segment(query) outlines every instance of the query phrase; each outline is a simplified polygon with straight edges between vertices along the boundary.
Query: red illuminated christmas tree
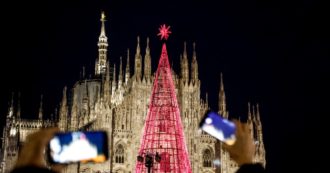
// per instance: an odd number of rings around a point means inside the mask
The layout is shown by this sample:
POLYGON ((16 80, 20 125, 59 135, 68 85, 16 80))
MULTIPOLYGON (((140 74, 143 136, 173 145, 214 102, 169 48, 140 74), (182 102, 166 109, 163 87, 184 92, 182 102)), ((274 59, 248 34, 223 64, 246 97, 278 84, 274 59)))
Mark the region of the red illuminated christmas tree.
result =
MULTIPOLYGON (((172 78, 171 69, 169 63, 167 51, 165 42, 162 46, 162 51, 155 77, 151 98, 145 123, 143 135, 140 146, 138 160, 136 164, 135 171, 137 173, 145 173, 149 172, 156 173, 160 172, 173 173, 192 173, 184 136, 182 123, 181 122, 179 106, 176 98, 175 89, 172 78)), ((169 30, 170 27, 166 27, 166 25, 162 25, 160 29, 159 28, 161 38, 166 40, 171 32, 169 30)))

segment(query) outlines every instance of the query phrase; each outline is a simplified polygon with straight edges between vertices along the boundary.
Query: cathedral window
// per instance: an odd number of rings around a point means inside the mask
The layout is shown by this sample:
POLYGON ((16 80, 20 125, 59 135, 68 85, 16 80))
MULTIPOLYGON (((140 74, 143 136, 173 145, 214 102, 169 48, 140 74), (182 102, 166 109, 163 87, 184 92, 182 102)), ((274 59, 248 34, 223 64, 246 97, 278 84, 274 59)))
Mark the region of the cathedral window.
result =
POLYGON ((124 152, 125 154, 124 149, 124 147, 120 144, 119 144, 116 149, 115 154, 115 162, 118 163, 123 164, 124 162, 124 152))
POLYGON ((210 150, 209 149, 205 149, 203 152, 203 167, 212 167, 212 155, 210 150))

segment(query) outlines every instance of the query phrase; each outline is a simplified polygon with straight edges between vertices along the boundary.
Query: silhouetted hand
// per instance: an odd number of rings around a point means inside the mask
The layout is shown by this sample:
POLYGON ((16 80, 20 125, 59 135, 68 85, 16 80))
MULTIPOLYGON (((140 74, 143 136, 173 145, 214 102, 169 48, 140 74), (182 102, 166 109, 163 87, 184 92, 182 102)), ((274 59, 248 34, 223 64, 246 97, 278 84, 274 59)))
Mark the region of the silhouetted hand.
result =
POLYGON ((253 157, 255 153, 255 147, 252 135, 249 131, 248 124, 244 123, 241 122, 237 120, 233 120, 236 126, 236 142, 232 145, 228 145, 224 143, 222 145, 229 153, 232 159, 240 166, 244 164, 252 164, 253 162, 253 157))
MULTIPOLYGON (((55 133, 59 131, 59 129, 57 128, 49 128, 45 129, 42 129, 38 131, 27 136, 26 140, 19 154, 17 161, 15 165, 15 168, 19 168, 29 166, 31 166, 43 168, 47 168, 46 162, 45 159, 45 149, 48 143, 55 133)), ((52 165, 51 169, 56 172, 60 172, 64 167, 64 165, 52 165)))

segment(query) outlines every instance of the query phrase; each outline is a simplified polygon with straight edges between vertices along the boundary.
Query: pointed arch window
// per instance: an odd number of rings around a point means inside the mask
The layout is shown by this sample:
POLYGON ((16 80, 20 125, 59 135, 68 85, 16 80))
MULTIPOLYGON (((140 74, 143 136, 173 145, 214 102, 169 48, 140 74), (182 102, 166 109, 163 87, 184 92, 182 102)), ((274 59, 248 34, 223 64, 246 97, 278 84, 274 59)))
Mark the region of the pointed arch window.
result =
POLYGON ((123 164, 124 162, 124 154, 125 154, 123 145, 119 144, 116 148, 115 153, 115 163, 118 163, 123 164))
POLYGON ((211 149, 205 149, 203 152, 203 167, 212 167, 212 154, 210 150, 211 149))

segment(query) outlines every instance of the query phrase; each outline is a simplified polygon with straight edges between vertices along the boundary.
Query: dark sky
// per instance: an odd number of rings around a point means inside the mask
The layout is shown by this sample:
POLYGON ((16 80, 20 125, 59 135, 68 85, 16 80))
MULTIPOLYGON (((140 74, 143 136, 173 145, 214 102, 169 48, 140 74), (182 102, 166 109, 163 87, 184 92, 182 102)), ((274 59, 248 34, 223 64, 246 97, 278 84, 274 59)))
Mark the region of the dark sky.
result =
POLYGON ((190 59, 192 42, 196 41, 200 76, 202 83, 202 98, 208 91, 211 108, 216 109, 219 85, 219 73, 223 71, 228 107, 232 116, 246 116, 247 102, 260 103, 267 157, 267 164, 270 172, 286 172, 306 162, 297 146, 305 146, 306 140, 304 135, 307 116, 314 117, 310 113, 320 114, 321 101, 318 95, 322 89, 327 87, 320 82, 327 80, 326 74, 329 74, 329 46, 327 21, 322 21, 325 14, 325 8, 315 9, 322 6, 309 0, 298 2, 239 0, 207 2, 199 1, 185 1, 133 2, 93 1, 85 2, 74 0, 68 2, 51 1, 38 3, 24 2, 13 2, 1 5, 1 58, 0 71, 2 75, 1 108, 1 122, 3 122, 12 91, 21 93, 22 116, 26 118, 37 117, 40 95, 44 93, 44 104, 47 117, 60 102, 63 87, 67 84, 70 88, 79 77, 80 69, 85 65, 89 74, 93 74, 95 58, 97 58, 97 41, 100 30, 100 11, 105 10, 107 17, 106 30, 109 40, 109 57, 111 64, 119 62, 119 56, 126 56, 126 49, 130 48, 134 53, 136 44, 136 36, 140 34, 143 53, 146 37, 150 37, 153 66, 155 70, 162 44, 156 36, 160 24, 166 23, 171 26, 173 33, 167 43, 170 60, 178 72, 179 55, 182 50, 183 42, 187 40, 190 59), (290 164, 298 160, 297 164, 290 164))

